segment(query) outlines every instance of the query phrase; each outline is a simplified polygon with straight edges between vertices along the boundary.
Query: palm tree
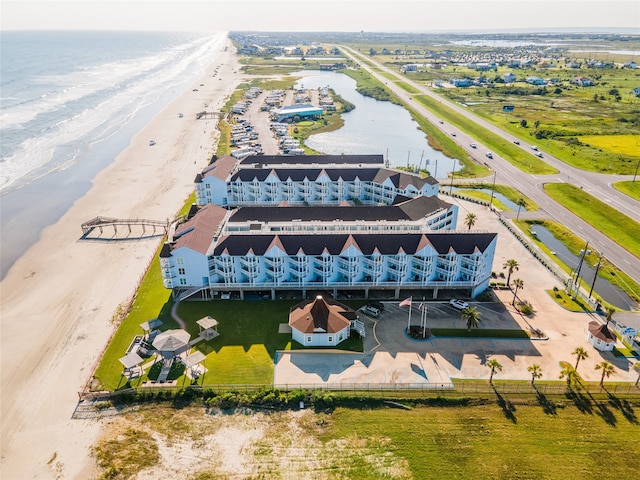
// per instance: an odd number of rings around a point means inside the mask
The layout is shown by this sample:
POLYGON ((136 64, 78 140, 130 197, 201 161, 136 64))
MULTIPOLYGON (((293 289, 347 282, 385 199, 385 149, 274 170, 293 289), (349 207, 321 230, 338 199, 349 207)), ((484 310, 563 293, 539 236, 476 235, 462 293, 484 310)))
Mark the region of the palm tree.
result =
POLYGON ((576 371, 572 366, 568 365, 561 370, 559 378, 561 379, 566 378, 567 386, 570 390, 572 384, 576 382, 578 378, 577 372, 576 371))
POLYGON ((607 361, 602 361, 594 368, 597 370, 602 370, 602 374, 600 382, 600 386, 603 386, 605 375, 607 378, 612 375, 616 372, 615 368, 612 364, 607 361))
POLYGON ((519 289, 523 288, 524 284, 523 280, 516 278, 513 283, 515 288, 514 291, 514 297, 511 304, 515 306, 515 301, 517 297, 517 293, 519 289))
POLYGON ((639 361, 635 363, 633 368, 635 369, 638 374, 638 377, 635 383, 635 386, 639 386, 638 385, 640 381, 640 361, 639 361))
POLYGON ((608 306, 605 310, 605 316, 606 324, 608 327, 608 323, 612 320, 612 317, 616 310, 613 308, 608 306))
POLYGON ((481 312, 479 312, 475 306, 471 306, 462 310, 461 317, 462 320, 466 320, 466 324, 469 332, 473 329, 478 327, 481 321, 481 312))
POLYGON ((492 380, 494 375, 496 371, 502 371, 503 367, 502 366, 498 361, 494 359, 490 359, 487 363, 486 365, 491 369, 490 379, 489 380, 490 384, 492 384, 492 380))
POLYGON ((541 378, 542 376, 542 370, 540 366, 536 364, 534 364, 527 367, 527 370, 531 373, 532 377, 531 384, 534 385, 535 380, 541 378))
POLYGON ((472 214, 471 212, 466 215, 465 219, 464 224, 468 226, 468 230, 470 230, 475 224, 477 220, 477 216, 473 213, 472 214))
POLYGON ((506 284, 509 285, 510 283, 510 278, 513 271, 517 271, 519 269, 519 265, 517 261, 514 259, 509 259, 504 263, 503 267, 504 269, 508 269, 508 274, 506 284))
POLYGON ((580 361, 580 360, 585 359, 589 357, 588 353, 585 349, 581 347, 577 347, 572 353, 572 355, 576 355, 577 359, 574 369, 577 372, 578 365, 580 361))
POLYGON ((520 220, 519 219, 519 215, 521 211, 522 208, 526 206, 526 202, 523 198, 519 198, 517 202, 518 208, 517 216, 516 221, 520 220))

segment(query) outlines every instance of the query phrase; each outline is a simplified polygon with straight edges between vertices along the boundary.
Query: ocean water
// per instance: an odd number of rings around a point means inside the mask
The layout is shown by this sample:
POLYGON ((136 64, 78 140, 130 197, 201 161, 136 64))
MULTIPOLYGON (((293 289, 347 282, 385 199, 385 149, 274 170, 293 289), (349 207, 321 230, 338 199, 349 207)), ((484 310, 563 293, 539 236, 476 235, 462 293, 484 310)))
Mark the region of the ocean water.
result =
POLYGON ((0 205, 1 239, 0 262, 2 278, 19 256, 37 240, 43 228, 55 222, 80 197, 90 188, 92 178, 110 163, 128 145, 130 138, 175 97, 187 89, 209 64, 214 63, 222 48, 225 36, 222 32, 208 35, 170 32, 26 32, 0 32, 0 205))

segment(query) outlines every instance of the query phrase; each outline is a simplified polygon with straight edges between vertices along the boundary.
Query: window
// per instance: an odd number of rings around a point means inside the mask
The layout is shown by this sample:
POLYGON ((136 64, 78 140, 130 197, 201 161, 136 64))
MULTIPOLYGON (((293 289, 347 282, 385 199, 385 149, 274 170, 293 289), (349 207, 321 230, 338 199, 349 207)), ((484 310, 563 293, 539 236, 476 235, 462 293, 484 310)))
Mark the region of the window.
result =
POLYGON ((181 267, 177 269, 179 270, 178 271, 179 275, 185 275, 186 271, 185 273, 185 268, 181 267))
POLYGON ((182 257, 177 257, 176 260, 177 264, 180 265, 184 265, 184 258, 182 257))
POLYGON ((311 336, 307 336, 306 339, 307 343, 311 343, 312 339, 312 337, 311 336))
POLYGON ((187 283, 186 279, 182 278, 180 278, 180 285, 186 285, 187 283))
POLYGON ((328 342, 333 342, 333 337, 331 336, 328 337, 328 342))

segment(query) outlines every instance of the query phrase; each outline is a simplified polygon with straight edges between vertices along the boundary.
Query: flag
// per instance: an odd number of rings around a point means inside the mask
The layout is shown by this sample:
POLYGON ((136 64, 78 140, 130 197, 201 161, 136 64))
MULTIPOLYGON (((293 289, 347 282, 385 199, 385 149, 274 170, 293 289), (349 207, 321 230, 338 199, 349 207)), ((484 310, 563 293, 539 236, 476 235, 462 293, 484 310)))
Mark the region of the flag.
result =
POLYGON ((410 297, 400 302, 399 307, 406 306, 411 306, 412 304, 412 297, 410 297))

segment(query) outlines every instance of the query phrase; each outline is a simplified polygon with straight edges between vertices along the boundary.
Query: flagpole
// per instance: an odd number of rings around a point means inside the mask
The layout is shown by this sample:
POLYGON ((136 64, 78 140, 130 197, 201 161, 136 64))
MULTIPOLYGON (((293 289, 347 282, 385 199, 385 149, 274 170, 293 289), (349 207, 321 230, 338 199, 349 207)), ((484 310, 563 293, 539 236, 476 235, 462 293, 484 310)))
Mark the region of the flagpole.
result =
POLYGON ((411 318, 412 304, 412 300, 409 305, 408 321, 407 330, 407 334, 408 334, 410 330, 411 318))
POLYGON ((423 331, 423 340, 426 336, 426 332, 427 316, 427 308, 426 304, 424 304, 423 313, 424 318, 423 331))

